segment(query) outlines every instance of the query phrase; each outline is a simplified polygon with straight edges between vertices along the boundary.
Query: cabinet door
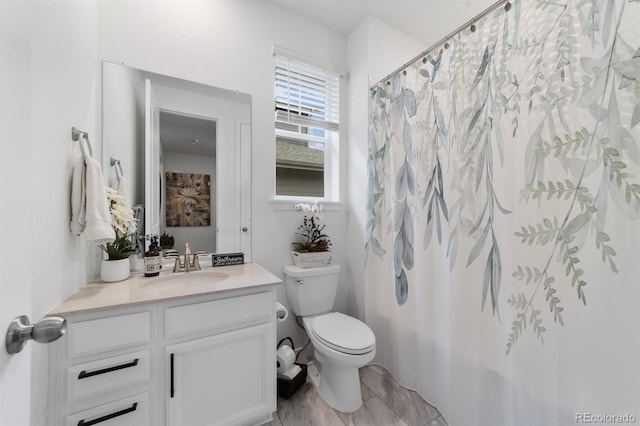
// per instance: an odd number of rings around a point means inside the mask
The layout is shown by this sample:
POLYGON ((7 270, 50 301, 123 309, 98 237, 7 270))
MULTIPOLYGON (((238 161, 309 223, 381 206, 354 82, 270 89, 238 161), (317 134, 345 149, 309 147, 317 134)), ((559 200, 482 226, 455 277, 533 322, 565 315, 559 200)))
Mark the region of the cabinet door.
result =
POLYGON ((167 424, 178 426, 224 425, 238 425, 249 424, 255 420, 269 416, 275 408, 275 353, 273 323, 268 323, 174 345, 166 348, 167 379, 166 383, 167 407, 167 424))

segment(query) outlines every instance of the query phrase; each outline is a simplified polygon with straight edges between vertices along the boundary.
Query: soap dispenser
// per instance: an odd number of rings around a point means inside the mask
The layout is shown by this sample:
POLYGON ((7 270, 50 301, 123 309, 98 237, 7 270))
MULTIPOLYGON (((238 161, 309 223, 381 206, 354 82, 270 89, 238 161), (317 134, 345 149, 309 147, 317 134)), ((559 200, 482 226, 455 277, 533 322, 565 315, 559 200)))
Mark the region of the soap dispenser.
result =
POLYGON ((158 276, 160 271, 162 267, 162 262, 160 254, 157 237, 153 236, 155 237, 151 237, 151 241, 148 249, 144 256, 144 276, 149 277, 158 276))

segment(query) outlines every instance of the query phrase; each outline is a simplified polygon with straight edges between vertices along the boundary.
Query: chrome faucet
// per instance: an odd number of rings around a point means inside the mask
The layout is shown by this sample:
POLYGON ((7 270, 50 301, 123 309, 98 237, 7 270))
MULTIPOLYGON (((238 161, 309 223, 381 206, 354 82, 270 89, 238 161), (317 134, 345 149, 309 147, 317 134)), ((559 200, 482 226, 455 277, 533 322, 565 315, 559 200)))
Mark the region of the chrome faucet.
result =
POLYGON ((188 242, 185 244, 184 259, 184 268, 185 272, 190 272, 191 268, 190 260, 191 252, 189 243, 188 242))
POLYGON ((174 267, 172 272, 184 272, 197 271, 202 269, 199 263, 199 257, 208 254, 204 251, 197 251, 193 253, 193 257, 194 258, 190 259, 191 253, 189 242, 185 243, 184 262, 181 262, 180 256, 178 252, 174 250, 167 251, 164 255, 165 258, 171 258, 175 259, 174 267))

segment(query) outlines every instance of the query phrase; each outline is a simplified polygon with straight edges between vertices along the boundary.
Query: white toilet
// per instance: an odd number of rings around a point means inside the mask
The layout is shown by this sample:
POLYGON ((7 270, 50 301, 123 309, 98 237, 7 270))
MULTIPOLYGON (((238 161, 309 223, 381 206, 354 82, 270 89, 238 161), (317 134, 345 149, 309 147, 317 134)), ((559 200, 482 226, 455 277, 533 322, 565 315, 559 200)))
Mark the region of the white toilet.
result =
POLYGON ((347 413, 356 411, 362 404, 362 399, 358 369, 371 361, 375 355, 375 335, 367 325, 355 318, 336 312, 331 312, 335 301, 338 283, 339 264, 325 267, 303 268, 295 266, 286 266, 284 270, 286 291, 291 311, 302 318, 302 322, 314 348, 314 363, 309 368, 309 377, 321 398, 336 410, 347 413))

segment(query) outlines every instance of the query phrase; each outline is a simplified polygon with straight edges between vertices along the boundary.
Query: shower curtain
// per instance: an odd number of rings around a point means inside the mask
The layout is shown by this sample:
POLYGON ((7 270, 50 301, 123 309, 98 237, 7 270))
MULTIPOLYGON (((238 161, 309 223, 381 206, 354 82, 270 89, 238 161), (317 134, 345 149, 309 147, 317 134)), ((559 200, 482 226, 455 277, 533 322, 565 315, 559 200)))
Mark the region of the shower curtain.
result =
POLYGON ((365 317, 377 336, 377 360, 405 386, 416 389, 440 410, 451 425, 565 425, 600 420, 613 424, 640 418, 640 220, 640 0, 522 0, 503 5, 371 89, 368 164, 368 203, 365 317))

